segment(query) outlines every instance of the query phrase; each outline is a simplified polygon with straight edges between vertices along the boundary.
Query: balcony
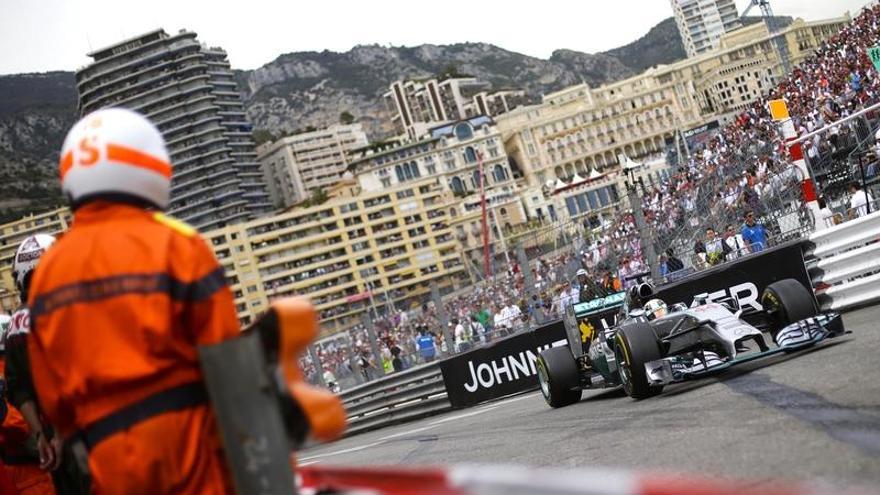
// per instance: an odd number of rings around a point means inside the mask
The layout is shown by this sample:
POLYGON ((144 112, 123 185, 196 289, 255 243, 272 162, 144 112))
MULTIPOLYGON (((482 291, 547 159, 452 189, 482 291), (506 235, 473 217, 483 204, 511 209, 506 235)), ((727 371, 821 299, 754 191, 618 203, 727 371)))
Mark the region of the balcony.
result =
POLYGON ((223 129, 218 126, 213 126, 180 137, 175 139, 166 141, 166 145, 172 154, 177 154, 182 153, 200 146, 223 141, 223 137, 218 133, 223 129), (199 138, 211 134, 217 135, 207 139, 199 138), (175 148, 179 145, 186 146, 182 148, 175 148), (186 144, 193 141, 195 141, 191 144, 186 144))
MULTIPOLYGON (((184 131, 204 125, 214 121, 220 121, 222 118, 212 113, 201 118, 190 118, 186 120, 180 121, 176 127, 167 128, 163 129, 157 125, 165 138, 167 146, 172 146, 175 141, 189 137, 193 137, 202 133, 204 131, 196 131, 193 133, 182 133, 184 131), (183 135, 177 137, 178 132, 183 135)), ((204 113, 204 110, 210 109, 210 107, 203 107, 203 111, 197 113, 204 113)), ((214 126, 209 129, 216 129, 218 126, 214 126)))
POLYGON ((161 108, 152 112, 143 114, 149 119, 155 123, 157 127, 161 129, 169 123, 184 117, 190 117, 212 110, 218 110, 217 106, 206 104, 214 99, 208 94, 192 99, 187 102, 190 104, 188 108, 170 113, 173 107, 169 107, 161 108), (164 115, 166 116, 161 120, 156 117, 164 115), (206 103, 201 105, 198 103, 206 103))
POLYGON ((187 190, 180 190, 176 191, 173 200, 175 203, 186 200, 188 198, 192 198, 200 196, 221 188, 234 186, 238 184, 238 179, 233 176, 228 179, 217 182, 210 180, 204 179, 200 181, 194 181, 195 188, 187 190))
MULTIPOLYGON (((227 155, 231 155, 229 148, 225 146, 219 146, 206 150, 199 153, 194 153, 190 156, 185 158, 173 160, 175 166, 182 167, 186 164, 214 155, 222 153, 227 155)), ((195 166, 194 170, 196 170, 205 167, 205 165, 195 166)), ((231 158, 224 157, 224 159, 234 160, 231 158)))

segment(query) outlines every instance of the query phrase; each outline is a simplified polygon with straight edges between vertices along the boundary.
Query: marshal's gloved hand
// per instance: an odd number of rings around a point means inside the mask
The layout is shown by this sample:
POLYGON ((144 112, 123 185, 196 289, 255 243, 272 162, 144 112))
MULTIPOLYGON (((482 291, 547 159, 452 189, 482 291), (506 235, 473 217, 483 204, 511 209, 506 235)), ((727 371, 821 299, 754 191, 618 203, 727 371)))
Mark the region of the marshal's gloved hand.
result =
POLYGON ((245 331, 258 333, 262 343, 270 373, 278 377, 284 421, 290 437, 297 444, 301 444, 308 434, 320 441, 329 441, 340 437, 346 428, 346 414, 341 401, 336 395, 322 388, 312 386, 306 382, 298 364, 298 359, 318 334, 318 318, 314 307, 306 298, 294 297, 275 301, 264 315, 245 331))

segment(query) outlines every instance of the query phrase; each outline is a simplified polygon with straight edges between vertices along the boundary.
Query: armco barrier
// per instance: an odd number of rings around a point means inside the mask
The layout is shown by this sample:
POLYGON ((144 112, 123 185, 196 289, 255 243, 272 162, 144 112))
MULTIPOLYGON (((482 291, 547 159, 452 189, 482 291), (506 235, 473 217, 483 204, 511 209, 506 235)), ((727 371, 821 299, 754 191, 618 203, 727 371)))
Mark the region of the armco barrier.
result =
POLYGON ((880 239, 880 211, 812 234, 805 249, 805 258, 812 281, 817 290, 817 299, 822 309, 838 311, 880 301, 880 239))
POLYGON ((359 433, 422 417, 451 409, 440 368, 439 363, 435 362, 390 375, 346 391, 340 394, 347 411, 349 422, 348 435, 359 433))

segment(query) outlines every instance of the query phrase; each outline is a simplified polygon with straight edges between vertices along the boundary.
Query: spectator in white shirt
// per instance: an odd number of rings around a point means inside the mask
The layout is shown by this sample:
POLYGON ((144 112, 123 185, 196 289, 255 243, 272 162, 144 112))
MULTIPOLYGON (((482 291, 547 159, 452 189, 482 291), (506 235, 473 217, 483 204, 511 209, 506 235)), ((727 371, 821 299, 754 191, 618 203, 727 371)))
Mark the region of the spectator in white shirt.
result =
POLYGON ((470 338, 469 333, 462 324, 458 318, 454 318, 451 323, 455 326, 454 330, 455 348, 457 353, 464 352, 470 349, 470 338))
POLYGON ((871 212, 875 212, 876 206, 874 203, 874 199, 869 192, 861 190, 858 183, 854 182, 850 185, 851 198, 850 203, 850 216, 854 218, 864 216, 871 212))
POLYGON ((742 255, 745 252, 744 249, 746 245, 741 235, 737 232, 732 224, 727 224, 724 235, 724 241, 730 249, 730 251, 727 255, 727 260, 735 259, 742 255))
POLYGON ((516 327, 522 314, 522 312, 518 305, 511 303, 506 309, 507 327, 511 330, 515 330, 516 327))
POLYGON ((496 306, 494 317, 493 319, 494 325, 494 331, 496 335, 501 336, 506 335, 508 328, 507 308, 503 307, 499 311, 496 306))
POLYGON ((820 197, 817 202, 819 207, 819 216, 816 223, 816 229, 823 229, 834 226, 834 214, 828 206, 824 197, 820 197))

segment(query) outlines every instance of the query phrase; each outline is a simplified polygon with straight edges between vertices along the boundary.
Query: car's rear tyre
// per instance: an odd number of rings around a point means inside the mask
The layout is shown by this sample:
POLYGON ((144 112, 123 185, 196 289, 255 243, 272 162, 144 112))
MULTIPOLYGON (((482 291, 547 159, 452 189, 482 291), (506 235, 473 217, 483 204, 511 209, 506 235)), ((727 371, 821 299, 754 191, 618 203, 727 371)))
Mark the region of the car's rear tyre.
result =
POLYGON ((563 407, 578 402, 582 396, 579 367, 569 348, 565 347, 554 347, 541 352, 537 360, 537 368, 539 383, 543 395, 547 403, 554 408, 563 407))
POLYGON ((779 330, 792 323, 817 315, 818 311, 814 297, 804 285, 793 279, 783 279, 768 285, 762 293, 761 302, 768 319, 771 324, 771 332, 774 336, 779 330))
POLYGON ((648 323, 638 322, 625 325, 617 331, 615 351, 619 365, 621 382, 626 393, 634 399, 644 399, 660 394, 663 389, 663 385, 653 386, 648 383, 645 363, 657 360, 663 357, 656 335, 652 327, 648 323))

